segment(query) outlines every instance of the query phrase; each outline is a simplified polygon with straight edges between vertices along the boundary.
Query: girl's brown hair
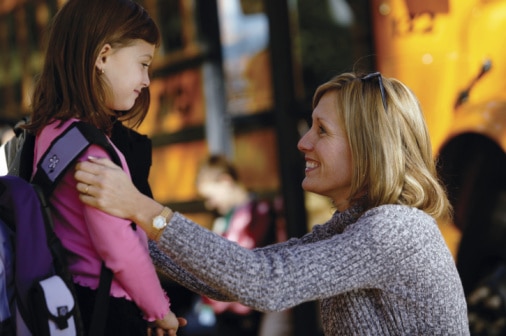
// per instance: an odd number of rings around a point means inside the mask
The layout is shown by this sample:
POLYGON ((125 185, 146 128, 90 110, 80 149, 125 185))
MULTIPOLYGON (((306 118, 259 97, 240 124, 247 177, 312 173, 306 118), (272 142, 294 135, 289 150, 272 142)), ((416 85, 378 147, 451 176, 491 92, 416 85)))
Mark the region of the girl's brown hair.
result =
POLYGON ((366 77, 352 73, 344 73, 323 84, 316 90, 313 100, 313 107, 317 105, 323 95, 329 92, 335 95, 336 111, 344 126, 352 154, 354 169, 352 180, 351 203, 365 197, 367 209, 385 204, 403 204, 421 209, 437 219, 451 217, 451 208, 445 189, 438 179, 428 130, 418 100, 410 89, 398 80, 379 75, 366 77))
POLYGON ((90 123, 106 132, 110 132, 114 118, 131 121, 134 126, 140 124, 145 117, 150 103, 149 89, 142 90, 133 107, 128 111, 113 111, 105 106, 105 96, 108 88, 95 67, 96 60, 103 46, 108 43, 114 48, 126 47, 136 39, 141 39, 158 47, 160 39, 160 33, 154 21, 140 5, 131 0, 69 0, 54 17, 50 26, 43 68, 34 88, 31 123, 26 127, 36 133, 53 120, 65 121, 74 117, 90 123))

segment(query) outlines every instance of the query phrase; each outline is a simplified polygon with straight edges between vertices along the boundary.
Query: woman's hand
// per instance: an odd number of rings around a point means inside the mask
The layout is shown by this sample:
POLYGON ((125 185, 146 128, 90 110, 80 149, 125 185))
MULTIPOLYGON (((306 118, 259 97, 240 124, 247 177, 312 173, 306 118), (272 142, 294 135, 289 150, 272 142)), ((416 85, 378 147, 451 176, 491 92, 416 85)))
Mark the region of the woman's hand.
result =
POLYGON ((76 167, 75 177, 78 182, 77 188, 80 193, 80 199, 85 203, 100 209, 115 216, 130 219, 135 209, 135 201, 140 194, 132 183, 130 178, 122 169, 106 158, 94 158, 90 157, 88 161, 78 163, 76 167))
POLYGON ((90 157, 88 161, 79 162, 76 166, 76 171, 74 175, 78 182, 76 187, 80 193, 79 197, 83 203, 97 208, 111 215, 131 220, 137 224, 153 239, 155 234, 152 231, 152 222, 153 218, 162 212, 163 206, 151 198, 139 192, 133 184, 130 178, 122 169, 107 158, 98 158, 90 157))

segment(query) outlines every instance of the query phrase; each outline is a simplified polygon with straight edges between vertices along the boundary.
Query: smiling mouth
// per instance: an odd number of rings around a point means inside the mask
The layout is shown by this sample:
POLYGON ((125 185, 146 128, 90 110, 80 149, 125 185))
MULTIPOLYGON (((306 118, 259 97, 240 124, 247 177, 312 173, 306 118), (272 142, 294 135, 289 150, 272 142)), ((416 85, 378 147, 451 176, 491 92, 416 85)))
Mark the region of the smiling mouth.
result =
POLYGON ((316 162, 310 161, 306 161, 305 170, 306 171, 307 171, 317 168, 319 166, 316 162))

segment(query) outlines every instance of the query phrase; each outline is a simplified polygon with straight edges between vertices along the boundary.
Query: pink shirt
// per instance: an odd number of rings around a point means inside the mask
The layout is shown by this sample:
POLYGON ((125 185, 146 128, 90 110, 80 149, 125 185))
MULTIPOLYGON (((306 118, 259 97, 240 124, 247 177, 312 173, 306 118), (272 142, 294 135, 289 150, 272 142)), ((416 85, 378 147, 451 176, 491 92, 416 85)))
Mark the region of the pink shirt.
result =
MULTIPOLYGON (((79 199, 73 167, 71 166, 56 188, 50 200, 53 207, 53 216, 56 234, 61 240, 65 248, 70 251, 69 266, 75 283, 94 289, 98 287, 102 259, 113 272, 114 276, 110 294, 115 297, 123 297, 134 301, 143 312, 146 320, 150 321, 163 318, 169 310, 169 302, 161 286, 148 251, 147 237, 144 231, 139 228, 133 231, 130 221, 109 215, 97 209, 83 204, 79 199)), ((36 170, 36 165, 55 137, 61 134, 75 119, 71 119, 58 128, 56 122, 46 126, 36 138, 34 164, 34 174, 36 170)), ((97 145, 92 145, 77 159, 84 162, 88 156, 103 157, 109 157, 106 151, 97 145)), ((114 147, 119 155, 125 171, 129 174, 127 164, 121 152, 114 147)))

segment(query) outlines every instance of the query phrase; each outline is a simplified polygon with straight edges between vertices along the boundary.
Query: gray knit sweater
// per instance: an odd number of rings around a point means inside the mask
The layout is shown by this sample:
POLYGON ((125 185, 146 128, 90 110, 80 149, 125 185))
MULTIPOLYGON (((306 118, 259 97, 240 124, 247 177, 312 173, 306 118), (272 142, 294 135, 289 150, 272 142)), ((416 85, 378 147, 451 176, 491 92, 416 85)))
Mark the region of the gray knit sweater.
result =
POLYGON ((398 205, 385 205, 370 210, 359 216, 359 209, 350 209, 342 213, 336 212, 326 224, 317 226, 302 238, 253 250, 246 249, 200 227, 178 213, 173 217, 157 246, 152 243, 152 253, 155 263, 161 271, 186 287, 199 293, 223 301, 238 301, 262 311, 284 310, 306 301, 317 300, 321 302, 322 324, 326 335, 469 335, 466 304, 461 283, 452 257, 434 220, 420 210, 398 205))

